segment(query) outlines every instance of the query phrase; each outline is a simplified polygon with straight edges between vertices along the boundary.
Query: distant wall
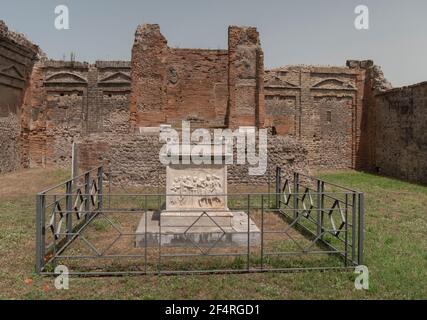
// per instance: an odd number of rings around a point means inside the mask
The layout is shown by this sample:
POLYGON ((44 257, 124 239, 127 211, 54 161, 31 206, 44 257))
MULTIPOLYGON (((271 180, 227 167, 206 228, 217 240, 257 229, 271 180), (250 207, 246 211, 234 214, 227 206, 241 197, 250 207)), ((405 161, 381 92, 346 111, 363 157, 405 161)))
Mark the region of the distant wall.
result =
POLYGON ((413 86, 393 89, 385 92, 376 96, 376 166, 378 171, 383 174, 407 180, 424 183, 427 184, 427 81, 413 86))
MULTIPOLYGON (((164 187, 165 181, 166 167, 160 163, 159 158, 160 150, 163 144, 159 140, 158 134, 92 134, 83 139, 77 146, 80 172, 103 164, 107 167, 111 166, 114 184, 131 185, 140 185, 150 187, 160 186, 164 187)), ((267 185, 270 176, 273 180, 277 164, 282 167, 284 176, 290 177, 294 171, 309 173, 307 154, 306 150, 294 138, 269 135, 268 156, 268 166, 266 174, 261 176, 252 176, 248 174, 249 165, 228 165, 228 182, 233 185, 267 185)))
POLYGON ((354 168, 371 171, 375 170, 376 154, 376 102, 375 95, 392 88, 392 86, 386 79, 380 67, 376 65, 370 60, 348 60, 346 65, 356 73, 357 101, 357 106, 355 116, 355 122, 356 128, 354 140, 355 140, 355 155, 354 168))
POLYGON ((375 166, 375 94, 391 88, 380 68, 370 60, 348 60, 345 67, 297 66, 290 66, 266 71, 264 79, 265 109, 265 126, 273 129, 276 134, 294 137, 308 150, 309 165, 314 168, 343 169, 348 168, 373 170, 375 166))
POLYGON ((239 125, 262 125, 263 106, 262 81, 264 73, 263 64, 263 55, 259 40, 259 34, 254 27, 230 27, 228 32, 229 44, 228 50, 184 49, 168 47, 167 41, 160 31, 160 26, 153 24, 146 24, 137 27, 134 45, 132 51, 132 90, 130 104, 131 119, 133 127, 137 131, 139 127, 157 126, 161 124, 170 124, 174 126, 179 126, 182 120, 190 121, 202 127, 221 127, 228 126, 235 127, 239 125))
POLYGON ((356 112, 358 107, 357 84, 358 71, 342 67, 290 66, 283 68, 266 71, 264 83, 265 105, 265 126, 272 127, 275 134, 295 137, 307 150, 310 167, 337 168, 351 168, 355 166, 356 150, 357 119, 356 112))
POLYGON ((129 131, 130 62, 118 61, 99 61, 93 64, 70 61, 62 61, 44 60, 36 65, 32 78, 32 86, 23 106, 24 157, 23 162, 25 166, 66 166, 70 164, 72 143, 80 141, 85 135, 96 132, 107 132, 124 133, 129 131))
POLYGON ((38 47, 33 44, 21 35, 9 30, 2 20, 0 20, 0 172, 6 172, 18 169, 21 165, 21 159, 22 151, 20 139, 21 129, 20 117, 21 113, 21 107, 25 93, 28 87, 30 74, 39 51, 38 47))
MULTIPOLYGON (((71 144, 79 144, 79 159, 81 168, 97 165, 101 161, 109 161, 117 167, 117 179, 155 183, 159 148, 158 133, 153 135, 162 123, 180 127, 182 119, 192 122, 192 128, 235 128, 241 126, 253 126, 269 129, 269 171, 277 164, 306 171, 310 168, 343 169, 350 168, 377 171, 404 179, 426 183, 426 83, 392 90, 379 67, 370 60, 349 60, 343 67, 290 66, 264 71, 264 56, 257 28, 230 26, 228 30, 228 48, 224 50, 170 48, 158 25, 150 24, 137 26, 131 61, 98 61, 93 64, 82 62, 49 60, 39 52, 39 48, 19 34, 12 32, 0 20, 0 172, 15 170, 22 167, 69 166, 71 159, 71 144)), ((245 167, 231 166, 229 172, 231 182, 247 179, 248 183, 258 183, 264 180, 245 176, 245 167)))
POLYGON ((264 86, 263 82, 264 76, 264 57, 257 28, 251 27, 244 27, 230 26, 228 30, 228 56, 229 60, 228 81, 228 107, 226 121, 228 126, 234 128, 241 126, 251 126, 264 127, 264 86))
POLYGON ((167 103, 165 115, 165 123, 180 126, 183 119, 196 123, 202 127, 220 127, 225 125, 225 114, 226 116, 228 89, 227 84, 228 54, 226 50, 179 49, 169 49, 167 68, 168 81, 167 82, 167 103))

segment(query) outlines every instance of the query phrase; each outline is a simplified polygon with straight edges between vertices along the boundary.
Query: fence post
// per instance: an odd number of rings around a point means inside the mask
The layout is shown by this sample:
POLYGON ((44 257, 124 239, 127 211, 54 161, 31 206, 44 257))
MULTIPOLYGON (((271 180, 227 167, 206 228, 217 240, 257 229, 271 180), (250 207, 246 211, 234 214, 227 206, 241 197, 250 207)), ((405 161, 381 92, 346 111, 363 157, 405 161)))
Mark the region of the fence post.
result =
MULTIPOLYGON (((264 195, 261 195, 261 234, 261 258, 260 256, 261 262, 261 270, 265 269, 264 268, 264 229, 264 195)), ((249 220, 249 215, 248 218, 249 220)))
POLYGON ((345 196, 345 267, 349 266, 348 265, 348 236, 349 230, 348 225, 348 193, 346 193, 345 196))
POLYGON ((357 210, 356 212, 357 206, 357 194, 358 193, 354 192, 352 194, 352 240, 351 238, 352 244, 352 261, 355 262, 356 260, 356 240, 357 236, 356 229, 356 224, 357 224, 356 220, 357 210))
POLYGON ((66 182, 66 229, 67 235, 66 237, 69 241, 72 237, 71 233, 73 232, 72 219, 73 200, 72 191, 72 185, 73 181, 71 180, 66 182))
POLYGON ((364 231, 364 195, 363 193, 359 193, 359 223, 358 234, 359 232, 358 239, 358 263, 359 265, 363 265, 363 251, 364 231))
POLYGON ((112 175, 111 162, 109 163, 108 174, 108 180, 109 178, 108 187, 108 209, 112 208, 111 207, 111 196, 112 180, 112 175))
POLYGON ((36 273, 39 274, 41 273, 44 266, 45 246, 45 194, 38 194, 36 197, 36 273))
POLYGON ((298 216, 299 212, 298 213, 299 201, 298 199, 299 195, 299 173, 295 172, 294 173, 294 187, 293 194, 294 192, 293 199, 293 210, 294 208, 293 214, 295 220, 298 216))
POLYGON ((98 168, 98 174, 97 172, 98 178, 98 211, 102 211, 103 203, 103 168, 102 166, 98 168))
POLYGON ((88 172, 86 172, 84 176, 84 180, 85 188, 84 190, 85 196, 84 195, 85 201, 85 221, 89 221, 88 220, 90 217, 90 173, 88 172))
POLYGON ((317 237, 321 237, 321 235, 323 231, 323 195, 324 197, 323 191, 324 193, 323 187, 323 183, 321 180, 317 180, 317 237))
POLYGON ((272 208, 271 205, 270 195, 271 193, 271 171, 272 170, 268 169, 268 208, 272 208))
POLYGON ((247 270, 249 273, 250 269, 250 194, 248 194, 247 199, 247 211, 248 209, 247 216, 247 270))
POLYGON ((276 209, 280 209, 281 190, 281 168, 277 166, 276 169, 276 186, 275 190, 276 194, 275 200, 276 198, 276 209))

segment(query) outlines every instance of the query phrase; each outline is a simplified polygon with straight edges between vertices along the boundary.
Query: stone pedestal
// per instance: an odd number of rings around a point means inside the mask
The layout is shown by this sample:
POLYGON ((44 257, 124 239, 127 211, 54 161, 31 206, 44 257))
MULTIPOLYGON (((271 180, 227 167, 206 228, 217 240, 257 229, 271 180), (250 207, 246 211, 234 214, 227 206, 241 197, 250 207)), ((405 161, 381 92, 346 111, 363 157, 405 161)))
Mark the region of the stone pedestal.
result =
MULTIPOLYGON (((148 212, 146 219, 144 214, 138 226, 135 245, 138 247, 155 247, 159 246, 159 239, 161 242, 161 246, 168 247, 196 247, 195 244, 200 247, 246 247, 248 243, 248 215, 243 212, 232 212, 231 226, 219 228, 214 222, 200 226, 197 224, 191 225, 190 221, 184 226, 162 226, 160 220, 160 214, 155 212, 148 212)), ((254 246, 259 245, 261 241, 261 234, 259 229, 251 219, 249 222, 249 245, 254 246)), ((203 218, 210 219, 205 214, 203 218)), ((194 221, 200 217, 194 217, 194 221)), ((216 221, 216 217, 211 218, 216 221)))
MULTIPOLYGON (((136 247, 158 246, 160 240, 162 246, 182 247, 197 244, 197 246, 248 246, 248 215, 243 212, 233 212, 229 210, 227 200, 227 168, 226 164, 198 165, 169 165, 166 169, 166 210, 159 212, 150 212, 143 216, 137 230, 136 247)), ((250 245, 257 245, 260 241, 260 232, 257 226, 249 218, 249 237, 250 245)))

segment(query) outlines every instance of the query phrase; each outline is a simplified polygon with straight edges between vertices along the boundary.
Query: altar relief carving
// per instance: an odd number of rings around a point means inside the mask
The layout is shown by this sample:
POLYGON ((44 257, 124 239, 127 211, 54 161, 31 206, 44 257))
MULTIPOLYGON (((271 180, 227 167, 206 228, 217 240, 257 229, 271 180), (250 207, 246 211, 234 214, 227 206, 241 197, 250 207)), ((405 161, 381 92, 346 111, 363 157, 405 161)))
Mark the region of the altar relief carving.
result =
POLYGON ((177 194, 178 196, 172 198, 170 203, 174 206, 179 208, 183 207, 206 208, 219 208, 224 206, 224 202, 219 195, 223 194, 223 186, 221 182, 221 178, 219 176, 212 174, 207 174, 205 177, 185 175, 174 178, 173 183, 170 190, 173 194, 177 194), (214 195, 218 193, 218 196, 214 195))
POLYGON ((194 165, 171 165, 167 167, 167 185, 166 210, 172 211, 209 209, 218 210, 223 210, 228 211, 227 200, 227 180, 226 165, 220 165, 198 166, 194 165))

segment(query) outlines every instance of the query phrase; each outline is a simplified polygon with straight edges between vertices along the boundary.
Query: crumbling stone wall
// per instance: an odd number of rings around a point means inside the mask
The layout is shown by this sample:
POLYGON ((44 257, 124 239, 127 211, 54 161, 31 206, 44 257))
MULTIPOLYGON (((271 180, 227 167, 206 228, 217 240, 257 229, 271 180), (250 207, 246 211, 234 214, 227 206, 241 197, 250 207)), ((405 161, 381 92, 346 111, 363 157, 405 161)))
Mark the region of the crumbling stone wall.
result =
MULTIPOLYGON (((111 168, 112 178, 115 185, 129 186, 134 185, 140 185, 148 187, 157 187, 164 188, 166 169, 159 161, 160 148, 164 145, 159 140, 158 134, 154 133, 140 134, 92 134, 83 139, 77 146, 79 163, 79 171, 84 171, 97 166, 102 163, 107 168, 111 168)), ((248 174, 249 164, 237 165, 235 157, 234 164, 228 166, 228 182, 232 185, 252 185, 257 186, 262 185, 266 186, 269 182, 269 178, 274 179, 276 165, 283 167, 283 176, 290 177, 294 171, 309 173, 307 153, 304 147, 291 137, 273 136, 269 134, 268 139, 268 167, 265 175, 259 176, 252 176, 248 174)))
MULTIPOLYGON (((87 149, 92 152, 83 152, 84 157, 95 154, 94 147, 115 138, 110 133, 120 136, 120 143, 124 145, 133 144, 139 133, 152 132, 162 124, 170 124, 174 127, 180 127, 182 120, 191 121, 193 127, 203 127, 207 128, 248 126, 267 127, 272 133, 269 143, 276 143, 276 138, 287 137, 289 142, 298 143, 303 150, 297 150, 298 154, 306 152, 305 160, 311 167, 334 168, 356 168, 359 151, 361 112, 369 98, 363 94, 367 81, 374 78, 365 76, 368 62, 352 62, 346 67, 291 66, 264 72, 262 48, 256 28, 230 26, 228 32, 228 50, 214 50, 170 48, 158 25, 141 25, 136 30, 131 62, 98 62, 93 65, 71 61, 43 61, 40 67, 42 76, 35 74, 33 94, 43 99, 31 99, 25 110, 31 109, 26 135, 28 139, 27 150, 30 165, 68 165, 71 157, 71 143, 76 142, 84 148, 83 142, 88 143, 87 149)), ((122 161, 117 161, 118 166, 126 166, 122 161)), ((147 143, 147 148, 153 151, 151 143, 147 143)), ((82 159, 82 166, 90 160, 82 159)), ((144 158, 145 163, 152 161, 144 158)))
POLYGON ((223 127, 225 124, 225 116, 227 108, 227 84, 228 54, 226 50, 177 49, 170 48, 167 65, 167 104, 165 110, 165 121, 173 126, 180 126, 183 119, 202 127, 223 127))
POLYGON ((375 170, 376 146, 376 102, 375 95, 379 93, 392 88, 392 85, 386 80, 380 67, 374 64, 372 60, 365 60, 361 61, 355 60, 349 60, 346 65, 357 73, 356 80, 357 94, 355 120, 356 129, 354 140, 356 152, 355 157, 355 168, 372 171, 375 170))
POLYGON ((375 94, 391 88, 390 84, 384 77, 381 69, 370 60, 349 60, 346 67, 292 66, 266 71, 264 82, 265 89, 265 126, 271 127, 276 134, 296 137, 308 150, 310 167, 339 168, 373 169, 375 162, 375 94))
POLYGON ((383 174, 407 180, 423 183, 427 184, 427 82, 423 82, 418 84, 406 87, 392 89, 376 95, 376 170, 383 174))
MULTIPOLYGON (((228 30, 228 46, 227 50, 185 49, 169 47, 158 25, 145 25, 137 27, 131 61, 98 61, 93 64, 82 62, 49 60, 40 53, 39 48, 20 35, 10 31, 0 21, 0 172, 14 170, 20 167, 51 166, 69 166, 71 157, 71 145, 74 141, 79 147, 80 168, 86 168, 106 161, 116 168, 115 179, 155 185, 159 179, 159 153, 158 129, 160 124, 168 124, 178 128, 183 120, 191 121, 193 128, 235 128, 239 126, 255 126, 269 129, 269 173, 273 172, 275 165, 286 166, 285 175, 294 169, 307 171, 311 168, 351 168, 373 170, 415 181, 425 182, 425 117, 421 110, 425 105, 425 83, 405 88, 392 90, 379 67, 370 60, 348 60, 346 67, 290 66, 264 71, 263 54, 257 28, 231 26, 228 30)), ((229 170, 230 182, 264 183, 266 178, 248 177, 246 166, 231 166, 229 170)))
POLYGON ((161 33, 158 25, 146 25, 138 26, 135 34, 135 38, 132 50, 131 90, 130 111, 132 128, 136 129, 142 126, 155 126, 165 122, 166 91, 167 75, 167 70, 165 64, 168 52, 167 41, 161 33))
POLYGON ((21 113, 21 106, 27 89, 32 68, 39 55, 39 48, 28 40, 22 35, 9 30, 2 20, 0 20, 0 172, 6 172, 18 169, 21 165, 22 150, 20 141, 21 129, 20 117, 21 113))
POLYGON ((226 126, 235 127, 239 125, 262 125, 263 105, 262 81, 264 72, 263 65, 263 55, 259 40, 259 35, 255 28, 249 27, 230 27, 228 32, 229 42, 229 50, 181 49, 168 47, 166 39, 161 33, 158 25, 146 24, 138 27, 135 36, 135 41, 132 51, 132 89, 130 109, 133 128, 156 126, 166 123, 178 126, 182 120, 187 120, 204 127, 221 127, 226 126))
POLYGON ((12 113, 6 117, 0 117, 0 173, 13 171, 20 167, 21 151, 19 144, 20 129, 19 124, 19 119, 16 114, 12 113))
POLYGON ((23 122, 24 166, 69 166, 71 158, 71 147, 73 142, 78 142, 85 136, 94 132, 102 132, 125 133, 129 132, 130 63, 121 61, 97 61, 94 65, 72 61, 56 61, 43 59, 34 69, 31 80, 32 85, 23 105, 23 122))
POLYGON ((244 27, 230 26, 228 32, 228 56, 229 60, 228 81, 228 112, 226 121, 229 127, 234 128, 241 126, 252 126, 263 127, 264 123, 264 95, 263 91, 264 65, 264 61, 263 54, 260 43, 259 34, 255 28, 251 27, 244 27))
POLYGON ((303 146, 307 149, 310 167, 335 168, 354 168, 355 156, 355 149, 357 94, 356 80, 358 72, 345 67, 291 66, 266 71, 264 82, 265 100, 265 126, 271 127, 276 134, 294 137, 303 146))

